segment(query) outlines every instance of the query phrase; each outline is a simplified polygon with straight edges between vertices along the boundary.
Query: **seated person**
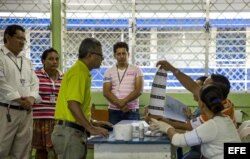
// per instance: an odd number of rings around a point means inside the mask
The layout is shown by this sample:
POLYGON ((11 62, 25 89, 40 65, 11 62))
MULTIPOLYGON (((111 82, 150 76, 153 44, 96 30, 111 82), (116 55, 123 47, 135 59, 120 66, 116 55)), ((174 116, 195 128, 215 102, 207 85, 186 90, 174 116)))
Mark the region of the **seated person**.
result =
MULTIPOLYGON (((200 110, 198 106, 193 112, 190 111, 192 110, 188 108, 187 110, 184 110, 184 115, 185 113, 188 119, 193 119, 199 116, 200 116, 200 110)), ((204 83, 204 82, 207 78, 207 76, 202 76, 198 77, 195 81, 200 87, 202 87, 204 83)), ((198 97, 194 95, 193 96, 194 101, 198 102, 198 97)))
MULTIPOLYGON (((204 85, 210 84, 212 83, 216 83, 220 85, 224 91, 223 92, 223 104, 224 108, 222 111, 223 114, 229 116, 233 121, 235 123, 234 109, 234 105, 233 104, 227 97, 229 93, 230 89, 230 83, 228 79, 224 76, 219 74, 212 74, 204 81, 204 85)), ((194 98, 200 96, 200 90, 201 86, 198 84, 191 78, 179 70, 177 69, 168 62, 164 60, 165 61, 160 61, 157 63, 157 67, 159 65, 164 69, 167 71, 171 71, 175 76, 187 90, 188 90, 193 94, 194 98)), ((154 116, 154 118, 162 120, 170 124, 177 129, 185 130, 191 130, 202 124, 204 122, 208 120, 208 118, 205 114, 201 114, 200 116, 189 121, 185 123, 178 122, 165 119, 159 116, 154 116)))
MULTIPOLYGON (((200 145, 195 145, 197 146, 191 146, 189 151, 184 154, 182 158, 183 159, 200 159, 201 153, 200 149, 200 145)), ((189 119, 193 119, 199 117, 200 115, 200 110, 198 106, 193 112, 192 114, 190 109, 185 110, 185 112, 184 112, 187 116, 189 119)), ((197 78, 195 82, 202 87, 204 83, 205 79, 206 81, 207 76, 201 76, 197 78)), ((194 96, 193 95, 194 100, 198 102, 198 97, 194 96)))
POLYGON ((225 109, 223 103, 225 90, 221 89, 221 86, 217 84, 208 84, 203 86, 200 90, 199 102, 199 106, 202 114, 206 115, 209 119, 204 123, 196 127, 192 131, 181 134, 176 132, 175 128, 165 122, 156 120, 157 119, 151 119, 152 123, 151 122, 150 126, 151 131, 155 132, 159 131, 167 134, 171 140, 171 143, 176 146, 188 146, 201 145, 201 152, 204 157, 210 159, 223 158, 224 143, 229 142, 241 142, 240 138, 234 123, 229 116, 224 115, 221 111, 225 109))

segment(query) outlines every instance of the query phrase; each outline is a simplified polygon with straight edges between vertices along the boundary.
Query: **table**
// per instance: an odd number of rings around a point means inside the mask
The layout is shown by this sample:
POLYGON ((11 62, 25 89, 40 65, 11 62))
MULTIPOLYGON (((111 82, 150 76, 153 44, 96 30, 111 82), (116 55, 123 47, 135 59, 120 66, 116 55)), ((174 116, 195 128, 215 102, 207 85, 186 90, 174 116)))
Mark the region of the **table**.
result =
POLYGON ((130 141, 116 141, 113 132, 110 132, 109 136, 105 138, 106 137, 100 137, 96 136, 92 137, 89 138, 88 143, 94 145, 94 159, 175 159, 176 157, 176 149, 175 147, 171 145, 169 140, 166 136, 150 137, 144 137, 143 141, 138 139, 140 138, 134 138, 130 141))

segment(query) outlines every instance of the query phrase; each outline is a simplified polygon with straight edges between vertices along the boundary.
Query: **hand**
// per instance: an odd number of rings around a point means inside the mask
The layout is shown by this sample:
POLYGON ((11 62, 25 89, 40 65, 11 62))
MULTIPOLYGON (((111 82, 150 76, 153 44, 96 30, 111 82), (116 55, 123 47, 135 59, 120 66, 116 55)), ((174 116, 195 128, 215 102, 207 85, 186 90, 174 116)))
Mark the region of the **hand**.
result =
POLYGON ((158 115, 154 115, 149 113, 145 116, 145 121, 148 123, 150 123, 152 118, 158 120, 164 120, 164 117, 158 115))
POLYGON ((100 127, 103 126, 108 125, 106 126, 112 127, 113 125, 113 124, 107 121, 100 121, 94 120, 93 125, 96 126, 100 127))
POLYGON ((123 99, 118 99, 116 102, 118 107, 121 108, 125 106, 126 104, 125 100, 123 99))
POLYGON ((35 98, 30 96, 28 97, 21 97, 22 102, 20 103, 22 107, 30 112, 32 109, 32 107, 35 101, 35 98))
POLYGON ((188 119, 192 119, 193 117, 193 116, 192 112, 190 108, 186 108, 188 109, 183 109, 183 113, 185 114, 188 119))
POLYGON ((23 97, 13 100, 19 103, 20 105, 21 106, 25 109, 30 112, 34 103, 35 99, 35 98, 30 96, 28 97, 23 97))
POLYGON ((31 96, 30 96, 28 97, 27 98, 28 103, 29 101, 30 106, 33 106, 35 102, 35 98, 31 96))
POLYGON ((158 67, 160 64, 160 68, 165 69, 163 70, 174 72, 172 71, 176 70, 169 62, 165 60, 160 60, 162 61, 158 61, 156 65, 158 67))
POLYGON ((158 121, 158 120, 152 118, 151 121, 149 129, 154 133, 159 132, 167 133, 170 128, 174 128, 172 126, 162 121, 158 121))
POLYGON ((130 111, 130 110, 127 105, 124 106, 119 109, 125 113, 130 111))
POLYGON ((104 136, 102 137, 108 136, 108 130, 104 129, 104 128, 92 126, 89 130, 88 130, 90 134, 95 135, 99 135, 104 136))
POLYGON ((120 106, 124 106, 127 105, 128 102, 124 99, 120 99, 119 102, 120 106))

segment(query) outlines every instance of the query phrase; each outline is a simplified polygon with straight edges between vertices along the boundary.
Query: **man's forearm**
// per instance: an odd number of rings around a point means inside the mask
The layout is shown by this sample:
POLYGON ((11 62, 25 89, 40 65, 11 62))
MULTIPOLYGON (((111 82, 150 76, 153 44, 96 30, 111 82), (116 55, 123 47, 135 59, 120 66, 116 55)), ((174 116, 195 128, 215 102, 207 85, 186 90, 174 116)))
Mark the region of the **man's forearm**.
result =
POLYGON ((177 69, 173 70, 172 72, 175 76, 185 88, 191 92, 191 93, 196 94, 197 92, 198 89, 199 91, 199 85, 190 77, 184 73, 177 69))
POLYGON ((103 95, 107 98, 108 101, 119 107, 119 99, 111 92, 107 92, 103 95))
POLYGON ((190 131, 193 129, 190 123, 189 122, 185 123, 176 121, 168 120, 169 119, 164 119, 162 120, 166 122, 175 128, 176 129, 178 129, 190 131))
POLYGON ((127 103, 136 99, 141 95, 141 91, 136 90, 132 92, 130 94, 124 98, 125 102, 127 103))

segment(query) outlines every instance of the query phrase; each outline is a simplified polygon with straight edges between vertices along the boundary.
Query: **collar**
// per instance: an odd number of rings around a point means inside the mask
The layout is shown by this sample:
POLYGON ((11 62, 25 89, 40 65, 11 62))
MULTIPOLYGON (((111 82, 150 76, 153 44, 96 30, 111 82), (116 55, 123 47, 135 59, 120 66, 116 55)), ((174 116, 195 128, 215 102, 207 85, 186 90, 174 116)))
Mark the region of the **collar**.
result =
POLYGON ((124 69, 129 68, 130 64, 126 64, 128 65, 122 69, 118 68, 118 64, 116 64, 115 67, 119 70, 126 70, 124 69))
POLYGON ((90 78, 91 76, 91 75, 90 71, 84 62, 78 59, 76 63, 79 63, 80 67, 84 68, 83 69, 82 68, 83 72, 87 72, 89 75, 90 78))
MULTIPOLYGON (((64 74, 58 69, 56 69, 59 74, 59 76, 62 76, 64 74)), ((45 70, 44 69, 43 67, 41 70, 41 71, 43 74, 47 74, 45 70)))
POLYGON ((5 55, 11 54, 10 55, 12 56, 17 57, 20 58, 18 57, 23 57, 23 52, 19 53, 17 56, 13 55, 15 54, 11 52, 6 46, 2 46, 1 50, 2 50, 5 55))

